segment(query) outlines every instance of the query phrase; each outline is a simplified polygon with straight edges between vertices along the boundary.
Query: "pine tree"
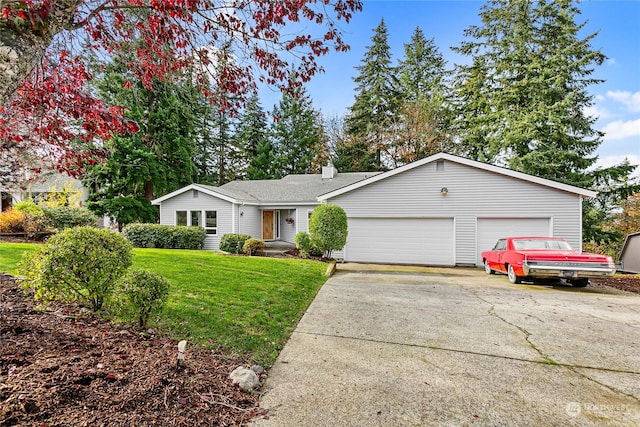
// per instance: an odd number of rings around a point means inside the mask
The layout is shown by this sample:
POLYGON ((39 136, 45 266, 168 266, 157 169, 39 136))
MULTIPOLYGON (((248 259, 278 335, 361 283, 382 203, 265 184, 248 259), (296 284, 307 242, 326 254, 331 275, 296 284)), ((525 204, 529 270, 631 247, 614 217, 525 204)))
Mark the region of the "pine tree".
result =
POLYGON ((593 98, 587 91, 588 86, 601 82, 591 76, 594 66, 602 63, 606 56, 589 46, 595 34, 579 39, 578 32, 585 26, 574 23, 579 11, 570 0, 553 1, 491 0, 482 9, 481 15, 484 26, 468 28, 464 34, 473 40, 465 41, 457 51, 472 58, 472 65, 460 67, 458 91, 462 119, 459 123, 464 147, 474 158, 494 162, 503 160, 510 168, 579 186, 587 186, 591 184, 585 172, 597 160, 594 152, 601 142, 601 134, 593 128, 595 119, 586 115, 585 109, 593 104, 593 98))
POLYGON ((277 159, 276 160, 280 176, 291 174, 303 174, 312 172, 312 161, 316 155, 321 145, 321 134, 318 122, 318 113, 313 109, 311 100, 304 88, 300 86, 292 93, 283 92, 282 98, 278 105, 274 107, 272 114, 274 118, 274 122, 271 128, 271 135, 277 159))
POLYGON ((446 70, 446 62, 432 39, 427 40, 420 28, 416 28, 409 43, 404 45, 405 57, 398 64, 400 100, 401 101, 396 122, 389 129, 390 137, 393 141, 391 155, 396 165, 405 164, 442 151, 450 151, 452 147, 451 137, 448 131, 450 116, 447 99, 447 89, 445 84, 446 70))
POLYGON ((154 81, 152 90, 145 88, 140 80, 130 85, 124 83, 128 76, 127 57, 115 57, 107 64, 96 64, 97 77, 94 81, 96 90, 108 105, 122 106, 126 111, 126 118, 138 124, 140 131, 133 134, 116 135, 105 143, 111 154, 104 164, 98 164, 88 168, 83 179, 84 184, 90 191, 87 206, 98 214, 114 216, 121 225, 135 221, 157 221, 157 209, 149 204, 152 199, 193 182, 196 173, 193 161, 196 140, 195 131, 198 120, 194 113, 197 109, 196 93, 188 78, 181 79, 177 75, 175 82, 154 81))
POLYGON ((249 179, 265 179, 264 173, 268 169, 264 169, 265 165, 260 163, 266 156, 273 160, 272 148, 268 141, 268 129, 266 115, 260 103, 258 95, 254 92, 248 101, 245 109, 240 113, 235 130, 235 141, 240 153, 240 174, 249 179), (259 154, 262 156, 258 159, 259 154))
MULTIPOLYGON (((399 99, 398 83, 395 75, 396 71, 392 65, 391 52, 388 43, 387 27, 383 19, 375 30, 372 39, 372 45, 368 47, 360 66, 356 67, 359 72, 358 76, 354 78, 356 84, 356 95, 355 100, 345 121, 347 134, 353 143, 360 147, 367 146, 367 152, 375 153, 375 169, 381 170, 389 166, 386 155, 389 143, 387 139, 387 130, 395 121, 398 109, 399 99)), ((368 163, 365 161, 357 161, 360 165, 368 163)), ((359 149, 348 151, 359 152, 364 152, 359 149)), ((338 158, 337 163, 343 163, 338 158)))
MULTIPOLYGON (((456 51, 472 58, 472 64, 459 67, 456 89, 459 119, 456 125, 461 148, 469 156, 478 160, 505 165, 512 169, 584 188, 607 189, 618 193, 612 200, 620 200, 629 190, 628 186, 618 184, 625 181, 636 166, 624 164, 600 170, 592 170, 597 160, 595 152, 602 141, 602 134, 593 128, 596 118, 586 115, 587 108, 593 105, 593 96, 587 92, 587 87, 602 82, 593 77, 594 67, 602 64, 605 58, 601 52, 592 48, 591 43, 597 34, 578 37, 585 25, 574 22, 580 12, 573 0, 541 0, 533 2, 522 0, 490 0, 481 10, 482 26, 472 26, 464 32, 467 39, 456 51)), ((604 234, 599 233, 606 214, 597 201, 585 201, 583 224, 585 238, 603 239, 604 234)))

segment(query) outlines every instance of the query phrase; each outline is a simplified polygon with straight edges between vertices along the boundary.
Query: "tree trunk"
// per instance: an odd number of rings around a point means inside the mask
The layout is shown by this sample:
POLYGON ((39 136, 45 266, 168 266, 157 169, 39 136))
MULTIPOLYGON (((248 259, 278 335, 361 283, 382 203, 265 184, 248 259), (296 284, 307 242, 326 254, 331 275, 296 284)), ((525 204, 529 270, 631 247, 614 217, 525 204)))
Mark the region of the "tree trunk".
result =
POLYGON ((41 60, 56 34, 66 28, 71 28, 75 9, 82 2, 77 0, 63 0, 59 1, 53 0, 51 4, 51 11, 45 22, 37 26, 32 26, 29 22, 10 17, 9 20, 0 17, 0 106, 5 104, 23 81, 27 78, 37 63, 41 60))

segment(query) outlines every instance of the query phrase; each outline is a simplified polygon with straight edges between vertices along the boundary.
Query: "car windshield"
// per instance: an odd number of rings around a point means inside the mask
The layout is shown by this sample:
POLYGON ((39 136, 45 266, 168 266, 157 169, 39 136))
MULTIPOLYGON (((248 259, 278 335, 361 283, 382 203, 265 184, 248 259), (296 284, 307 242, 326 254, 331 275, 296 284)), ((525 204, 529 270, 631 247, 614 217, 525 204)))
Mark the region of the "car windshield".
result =
POLYGON ((538 249, 545 250, 572 250, 571 246, 567 242, 563 240, 555 240, 533 239, 522 239, 520 240, 514 240, 514 247, 518 250, 528 250, 532 249, 534 250, 538 249))

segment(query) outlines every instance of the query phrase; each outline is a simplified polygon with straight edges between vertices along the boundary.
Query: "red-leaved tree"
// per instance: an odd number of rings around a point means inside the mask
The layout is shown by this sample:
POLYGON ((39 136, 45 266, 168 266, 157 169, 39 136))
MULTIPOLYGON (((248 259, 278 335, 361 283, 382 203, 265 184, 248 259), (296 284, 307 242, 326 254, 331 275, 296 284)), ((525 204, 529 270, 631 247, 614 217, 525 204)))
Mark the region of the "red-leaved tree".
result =
POLYGON ((218 93, 236 94, 238 100, 259 82, 285 89, 308 80, 320 70, 317 59, 331 50, 348 51, 338 26, 339 21, 348 22, 354 13, 363 8, 360 0, 0 0, 0 183, 7 180, 15 166, 33 159, 45 160, 58 170, 73 174, 81 173, 83 165, 102 158, 101 142, 115 132, 136 131, 136 125, 125 122, 121 109, 107 107, 88 92, 86 82, 91 79, 83 58, 88 50, 97 55, 107 56, 125 47, 135 46, 136 59, 128 65, 134 76, 150 88, 153 79, 171 78, 178 72, 189 70, 204 92, 218 104, 230 109, 223 99, 215 99, 218 93), (297 69, 296 79, 289 79, 293 63, 297 69), (320 29, 307 35, 309 23, 320 29))

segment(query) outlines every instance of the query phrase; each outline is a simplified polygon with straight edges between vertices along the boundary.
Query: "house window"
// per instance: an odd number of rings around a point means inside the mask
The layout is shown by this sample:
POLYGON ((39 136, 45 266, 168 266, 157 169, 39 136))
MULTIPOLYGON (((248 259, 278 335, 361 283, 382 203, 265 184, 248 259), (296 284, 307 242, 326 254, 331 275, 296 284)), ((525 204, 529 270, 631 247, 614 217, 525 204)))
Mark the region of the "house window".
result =
POLYGON ((204 228, 205 228, 207 234, 217 234, 217 211, 205 211, 205 224, 204 228))
POLYGON ((440 172, 440 171, 444 171, 444 160, 437 160, 436 163, 436 170, 440 172))
POLYGON ((176 226, 186 226, 187 224, 187 211, 176 211, 176 220, 175 222, 176 226))
POLYGON ((194 198, 198 198, 198 192, 197 190, 193 190, 192 197, 194 198))
POLYGON ((194 226, 201 226, 202 224, 202 219, 201 221, 202 216, 202 212, 200 211, 190 211, 191 221, 189 225, 194 226))

